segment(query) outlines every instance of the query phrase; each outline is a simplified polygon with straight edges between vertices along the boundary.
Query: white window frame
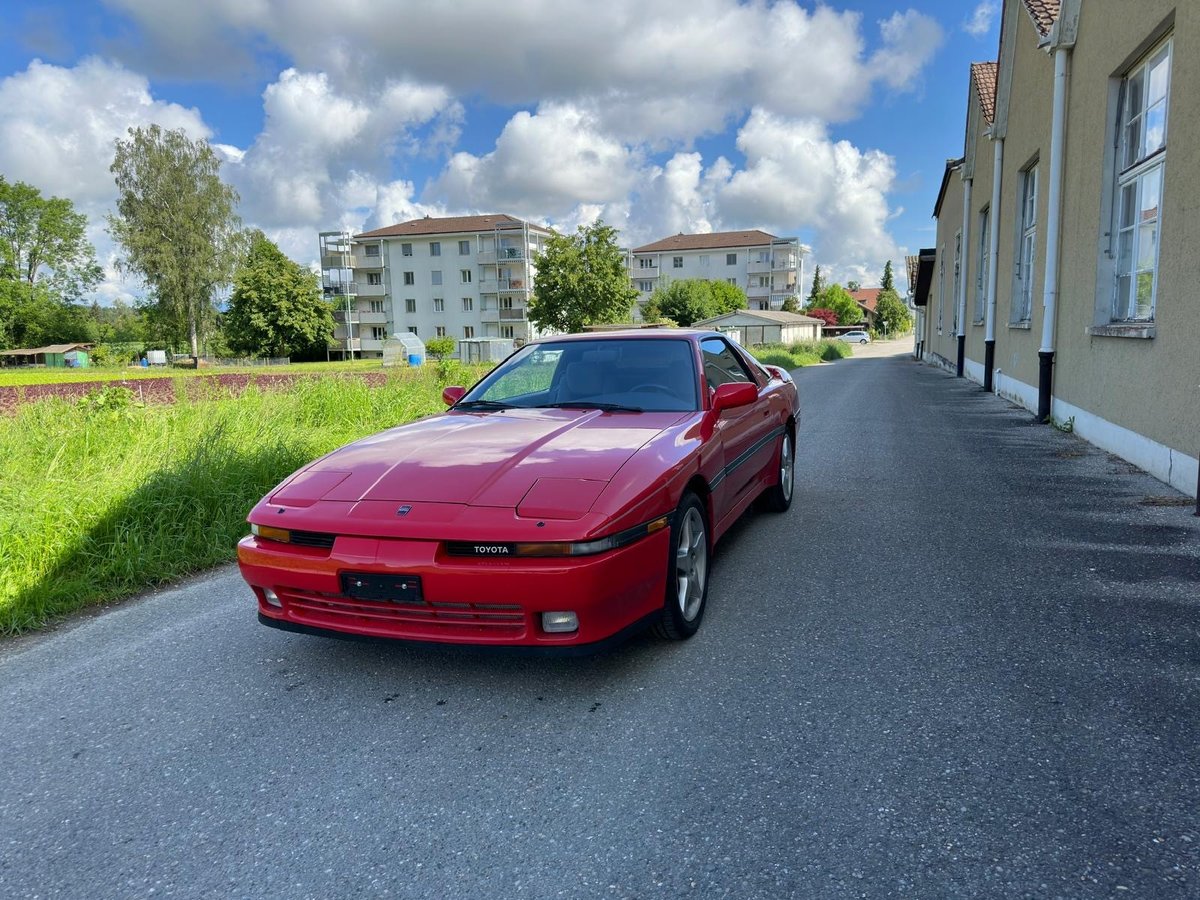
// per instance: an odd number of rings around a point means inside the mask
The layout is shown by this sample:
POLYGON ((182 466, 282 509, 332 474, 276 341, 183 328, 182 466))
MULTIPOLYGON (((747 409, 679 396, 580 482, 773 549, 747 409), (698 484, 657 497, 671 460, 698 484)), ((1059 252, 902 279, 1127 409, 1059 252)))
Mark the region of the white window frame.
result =
POLYGON ((1112 255, 1114 264, 1109 315, 1112 323, 1149 324, 1155 321, 1161 239, 1163 187, 1169 130, 1171 73, 1173 57, 1173 39, 1168 37, 1139 59, 1122 80, 1118 105, 1115 167, 1113 189, 1112 255), (1165 72, 1161 95, 1151 106, 1151 68, 1165 62, 1165 72), (1156 110, 1161 116, 1161 137, 1155 142, 1147 133, 1147 123, 1156 110), (1148 233, 1155 244, 1148 255, 1144 246, 1148 233), (1136 82, 1139 94, 1136 105, 1132 102, 1131 92, 1136 82), (1147 278, 1149 283, 1148 296, 1138 300, 1147 278), (1156 191, 1157 197, 1148 197, 1149 191, 1156 191), (1137 144, 1131 147, 1131 137, 1137 144))
POLYGON ((682 256, 674 256, 672 259, 672 264, 673 268, 678 269, 683 268, 684 260, 682 256))
POLYGON ((372 339, 377 341, 386 339, 386 334, 387 330, 385 326, 371 326, 372 339))
POLYGON ((469 325, 464 327, 464 338, 469 339, 474 339, 474 327, 469 325))
POLYGON ((433 298, 433 308, 435 312, 444 312, 444 298, 433 298))
POLYGON ((381 313, 385 312, 385 305, 383 300, 373 300, 375 299, 369 301, 369 312, 374 313, 381 313))
POLYGON ((364 255, 367 257, 380 257, 380 247, 376 244, 369 244, 364 246, 364 255))
POLYGON ((405 298, 405 312, 408 314, 416 314, 416 298, 405 298))
POLYGON ((1017 240, 1014 259, 1013 303, 1010 312, 1010 325, 1028 325, 1032 319, 1035 284, 1037 237, 1038 226, 1037 213, 1040 185, 1039 167, 1036 162, 1021 171, 1018 185, 1017 226, 1017 240))
POLYGON ((411 257, 413 254, 413 243, 401 243, 401 255, 405 257, 411 257))
POLYGON ((382 285, 382 273, 376 272, 367 273, 367 285, 382 285))
POLYGON ((465 312, 469 312, 473 311, 473 298, 469 297, 462 298, 463 310, 465 312))
POLYGON ((979 238, 976 271, 975 299, 973 324, 978 325, 984 323, 986 312, 987 293, 990 273, 990 235, 991 221, 990 204, 983 207, 978 216, 978 229, 979 238))
POLYGON ((443 274, 441 270, 431 270, 431 284, 435 286, 440 286, 443 282, 443 274))
POLYGON ((408 326, 407 331, 414 335, 418 335, 418 326, 408 326))
POLYGON ((403 284, 407 286, 415 285, 415 271, 403 271, 403 284))
POLYGON ((440 241, 434 241, 429 244, 431 258, 432 257, 440 257, 441 253, 441 245, 440 241))
POLYGON ((726 265, 737 265, 737 253, 736 252, 732 253, 726 253, 726 265))
POLYGON ((472 274, 470 269, 460 269, 460 283, 464 284, 468 284, 472 283, 472 274))
POLYGON ((471 255, 470 240, 458 240, 459 255, 462 256, 471 255))

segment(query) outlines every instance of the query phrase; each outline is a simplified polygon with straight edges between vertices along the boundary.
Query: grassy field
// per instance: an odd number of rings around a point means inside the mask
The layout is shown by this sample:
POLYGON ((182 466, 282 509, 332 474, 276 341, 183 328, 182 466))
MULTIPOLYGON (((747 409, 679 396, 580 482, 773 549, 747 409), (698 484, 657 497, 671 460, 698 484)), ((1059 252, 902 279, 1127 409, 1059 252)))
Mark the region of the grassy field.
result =
POLYGON ((301 373, 310 374, 324 374, 333 372, 350 373, 368 371, 383 371, 380 360, 363 360, 303 363, 298 363, 276 366, 238 367, 203 367, 199 370, 179 367, 156 367, 148 368, 134 367, 73 369, 36 367, 6 368, 0 369, 0 387, 64 383, 116 381, 171 377, 202 377, 228 373, 273 374, 301 373))
POLYGON ((790 345, 765 345, 753 348, 751 352, 759 362, 784 368, 789 370, 826 361, 831 361, 852 356, 853 350, 850 344, 841 340, 825 339, 818 341, 801 342, 790 345))
POLYGON ((372 387, 360 380, 335 377, 304 379, 285 391, 261 391, 251 386, 243 395, 139 407, 126 388, 108 387, 84 401, 49 399, 24 405, 0 421, 0 635, 27 631, 79 608, 120 598, 234 558, 236 541, 246 532, 245 515, 263 494, 302 464, 355 438, 444 409, 439 395, 445 383, 472 384, 485 370, 453 365, 441 373, 438 366, 395 370, 383 385, 372 387))

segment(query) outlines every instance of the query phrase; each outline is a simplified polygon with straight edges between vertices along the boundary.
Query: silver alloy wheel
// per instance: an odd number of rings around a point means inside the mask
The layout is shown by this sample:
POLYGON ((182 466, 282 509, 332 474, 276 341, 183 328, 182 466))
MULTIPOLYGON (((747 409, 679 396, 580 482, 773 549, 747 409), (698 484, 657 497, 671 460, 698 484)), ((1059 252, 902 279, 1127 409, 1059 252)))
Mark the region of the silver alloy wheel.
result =
POLYGON ((704 521, 698 509, 691 506, 679 526, 679 538, 676 555, 677 589, 677 600, 683 620, 690 622, 696 618, 703 600, 707 567, 707 548, 704 521))
POLYGON ((793 489, 794 457, 791 446, 791 439, 789 434, 785 432, 781 448, 780 481, 781 490, 786 501, 790 501, 793 489))

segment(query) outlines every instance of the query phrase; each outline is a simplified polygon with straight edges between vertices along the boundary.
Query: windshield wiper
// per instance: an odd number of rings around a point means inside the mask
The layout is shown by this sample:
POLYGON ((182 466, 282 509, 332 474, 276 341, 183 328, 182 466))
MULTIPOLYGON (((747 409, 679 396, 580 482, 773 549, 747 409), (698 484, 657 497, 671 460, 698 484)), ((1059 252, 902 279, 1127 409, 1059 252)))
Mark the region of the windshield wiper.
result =
POLYGON ((594 409, 604 411, 644 412, 644 408, 614 403, 589 401, 570 401, 542 404, 538 404, 539 408, 565 408, 594 409))
POLYGON ((516 408, 516 405, 501 401, 491 400, 473 400, 469 401, 461 401, 453 405, 450 409, 459 410, 504 410, 516 408))

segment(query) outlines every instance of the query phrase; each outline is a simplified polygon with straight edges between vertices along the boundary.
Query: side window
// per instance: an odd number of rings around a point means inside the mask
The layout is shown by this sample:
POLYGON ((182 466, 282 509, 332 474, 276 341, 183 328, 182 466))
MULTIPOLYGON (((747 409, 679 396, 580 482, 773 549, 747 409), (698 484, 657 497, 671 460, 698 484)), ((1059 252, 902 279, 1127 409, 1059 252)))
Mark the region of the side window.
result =
POLYGON ((714 389, 722 383, 757 383, 735 352, 723 338, 706 338, 701 343, 701 347, 706 381, 710 389, 714 389))

